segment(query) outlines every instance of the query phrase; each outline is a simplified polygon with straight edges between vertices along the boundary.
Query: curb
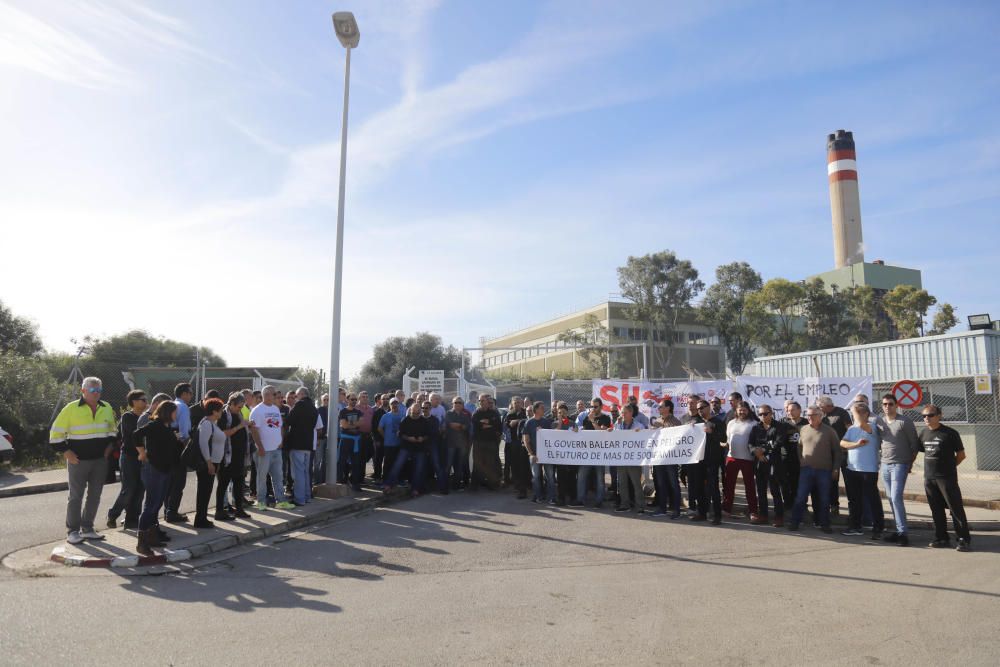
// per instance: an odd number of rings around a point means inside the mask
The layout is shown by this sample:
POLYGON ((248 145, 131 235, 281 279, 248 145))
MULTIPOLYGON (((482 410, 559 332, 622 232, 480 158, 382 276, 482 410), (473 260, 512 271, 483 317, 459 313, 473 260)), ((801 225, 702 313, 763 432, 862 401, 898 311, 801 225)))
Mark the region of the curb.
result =
POLYGON ((101 558, 66 553, 66 547, 58 546, 53 549, 49 560, 69 567, 102 568, 131 568, 176 563, 217 553, 241 545, 251 544, 262 539, 363 511, 409 498, 408 491, 400 490, 387 495, 383 494, 369 499, 357 501, 308 516, 294 516, 278 524, 256 527, 240 535, 225 535, 212 540, 176 550, 165 549, 151 556, 136 555, 101 558))
POLYGON ((40 484, 4 489, 0 489, 0 498, 16 497, 20 496, 68 490, 68 482, 52 482, 54 483, 40 484))

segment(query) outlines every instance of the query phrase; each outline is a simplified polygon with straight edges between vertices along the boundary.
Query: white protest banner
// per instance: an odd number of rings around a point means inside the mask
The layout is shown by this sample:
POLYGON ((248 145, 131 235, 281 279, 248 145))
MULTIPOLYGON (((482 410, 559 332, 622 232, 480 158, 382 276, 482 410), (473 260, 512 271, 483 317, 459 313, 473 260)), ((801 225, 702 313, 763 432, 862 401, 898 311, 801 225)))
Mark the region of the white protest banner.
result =
POLYGON ((754 408, 762 404, 770 405, 779 419, 784 417, 784 404, 787 399, 798 402, 804 411, 810 405, 814 404, 818 397, 829 396, 837 406, 850 410, 851 405, 858 394, 864 394, 872 403, 873 377, 837 377, 775 378, 748 376, 739 376, 735 387, 754 408))
POLYGON ((685 464, 699 462, 704 457, 705 437, 704 428, 700 425, 688 425, 668 428, 625 431, 582 430, 578 431, 542 429, 537 432, 537 455, 540 464, 607 466, 632 466, 685 464))
POLYGON ((607 379, 598 379, 592 381, 592 397, 601 398, 608 410, 611 403, 620 406, 631 396, 636 396, 642 413, 651 418, 657 415, 657 404, 667 398, 673 401, 675 415, 680 416, 687 412, 688 397, 698 395, 708 400, 718 396, 725 402, 726 395, 732 390, 733 384, 731 380, 688 381, 672 382, 659 382, 607 379))

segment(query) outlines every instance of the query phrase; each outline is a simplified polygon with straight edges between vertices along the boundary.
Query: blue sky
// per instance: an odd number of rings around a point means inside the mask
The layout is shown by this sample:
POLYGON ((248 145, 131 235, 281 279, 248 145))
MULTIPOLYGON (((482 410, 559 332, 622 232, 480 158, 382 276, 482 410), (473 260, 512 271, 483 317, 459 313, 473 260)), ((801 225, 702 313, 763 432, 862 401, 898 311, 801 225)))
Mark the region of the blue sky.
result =
POLYGON ((718 264, 745 259, 768 277, 801 278, 833 267, 825 134, 843 127, 856 134, 866 258, 922 269, 927 290, 966 314, 999 311, 995 283, 1000 225, 1000 9, 993 3, 850 3, 753 2, 667 3, 373 1, 338 7, 324 2, 72 2, 0 0, 0 139, 1 299, 34 320, 51 349, 71 349, 70 338, 137 328, 210 346, 233 364, 327 366, 344 55, 332 32, 330 13, 345 8, 356 14, 363 38, 352 59, 342 374, 356 373, 376 341, 428 330, 459 346, 599 301, 618 290, 615 270, 629 256, 670 249, 691 260, 709 283, 718 264))

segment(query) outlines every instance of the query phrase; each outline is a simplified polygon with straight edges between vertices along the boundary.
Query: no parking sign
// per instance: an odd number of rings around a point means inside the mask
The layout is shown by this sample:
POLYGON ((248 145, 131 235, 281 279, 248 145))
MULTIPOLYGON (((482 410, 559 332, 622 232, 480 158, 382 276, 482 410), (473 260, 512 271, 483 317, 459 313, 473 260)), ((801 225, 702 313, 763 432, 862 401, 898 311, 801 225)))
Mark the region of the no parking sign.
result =
POLYGON ((910 380, 901 380, 892 387, 892 393, 896 400, 899 407, 905 409, 911 409, 921 404, 923 399, 922 389, 916 381, 910 380))

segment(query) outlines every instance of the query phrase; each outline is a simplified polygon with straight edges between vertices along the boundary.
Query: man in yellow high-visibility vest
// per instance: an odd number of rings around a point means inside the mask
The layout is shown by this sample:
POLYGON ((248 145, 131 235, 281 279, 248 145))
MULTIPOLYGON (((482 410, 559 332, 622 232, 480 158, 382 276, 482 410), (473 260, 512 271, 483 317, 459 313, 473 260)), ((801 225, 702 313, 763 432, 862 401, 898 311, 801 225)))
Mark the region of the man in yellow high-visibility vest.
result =
POLYGON ((67 542, 77 544, 85 540, 103 540, 104 536, 94 530, 94 524, 107 471, 107 460, 111 454, 116 433, 116 422, 114 412, 109 404, 101 400, 102 381, 95 377, 87 377, 82 382, 80 399, 67 404, 60 412, 50 430, 50 444, 66 458, 69 486, 66 520, 67 542), (86 493, 86 503, 82 503, 86 493))

